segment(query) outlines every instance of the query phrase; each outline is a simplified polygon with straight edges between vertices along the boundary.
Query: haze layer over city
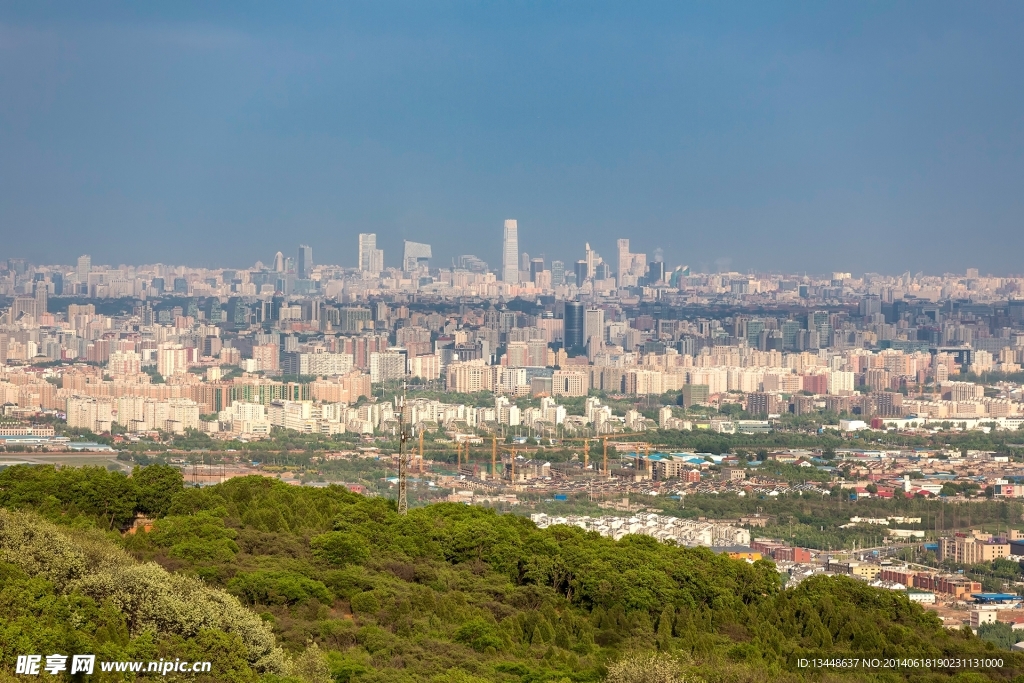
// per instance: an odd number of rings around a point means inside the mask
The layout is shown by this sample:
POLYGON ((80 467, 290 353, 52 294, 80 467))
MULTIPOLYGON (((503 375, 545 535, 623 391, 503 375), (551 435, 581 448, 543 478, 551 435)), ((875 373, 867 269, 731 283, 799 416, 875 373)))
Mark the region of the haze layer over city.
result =
POLYGON ((162 678, 193 681, 506 683, 861 680, 1019 680, 1024 672, 1024 272, 1021 266, 1021 7, 1010 4, 775 5, 585 4, 83 5, 0 5, 0 514, 0 680, 162 678))

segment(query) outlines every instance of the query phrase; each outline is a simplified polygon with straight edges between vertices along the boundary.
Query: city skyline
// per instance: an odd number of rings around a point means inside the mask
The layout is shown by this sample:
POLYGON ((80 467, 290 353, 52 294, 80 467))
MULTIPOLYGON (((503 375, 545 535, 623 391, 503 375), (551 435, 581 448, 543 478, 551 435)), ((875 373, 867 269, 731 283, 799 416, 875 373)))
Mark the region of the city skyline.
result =
POLYGON ((1024 3, 909 0, 888 3, 468 2, 142 3, 0 2, 0 570, 7 621, 0 631, 1 679, 172 676, 169 680, 616 683, 782 680, 1024 681, 1024 204, 1024 3))
POLYGON ((491 6, 464 13, 388 4, 345 9, 316 4, 297 11, 110 6, 98 13, 62 3, 0 7, 0 77, 8 95, 0 112, 0 228, 4 238, 0 258, 23 257, 38 262, 66 262, 91 251, 114 263, 160 261, 243 268, 290 242, 310 244, 324 263, 348 264, 357 234, 376 233, 379 247, 397 256, 405 240, 431 244, 435 264, 469 253, 491 264, 501 263, 500 243, 490 236, 494 222, 513 215, 520 222, 520 251, 573 261, 581 242, 614 256, 616 239, 628 237, 639 254, 663 248, 666 260, 699 269, 919 272, 956 272, 970 264, 1000 276, 1019 271, 1014 257, 1024 245, 1020 206, 1022 170, 1019 89, 1004 87, 1015 79, 1024 9, 999 3, 976 9, 949 3, 818 7, 748 5, 744 11, 652 3, 638 12, 596 2, 579 11, 538 7, 514 13, 491 6))

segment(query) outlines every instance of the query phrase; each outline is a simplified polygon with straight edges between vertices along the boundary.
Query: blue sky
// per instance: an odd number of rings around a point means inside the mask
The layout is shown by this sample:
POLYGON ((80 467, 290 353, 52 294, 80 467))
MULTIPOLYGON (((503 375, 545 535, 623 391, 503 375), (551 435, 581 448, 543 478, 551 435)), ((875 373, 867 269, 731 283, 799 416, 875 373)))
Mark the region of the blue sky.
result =
POLYGON ((0 2, 0 257, 23 256, 38 262, 71 262, 80 252, 106 263, 174 262, 239 267, 311 244, 316 262, 355 265, 356 233, 377 232, 389 265, 398 265, 402 238, 430 242, 438 265, 470 252, 497 266, 503 219, 518 218, 522 251, 570 261, 581 258, 585 240, 611 259, 616 237, 631 237, 634 252, 663 247, 666 261, 702 269, 959 273, 969 266, 997 274, 1020 273, 1022 247, 1024 6, 1019 3, 607 3, 590 1, 551 3, 30 3, 0 2))

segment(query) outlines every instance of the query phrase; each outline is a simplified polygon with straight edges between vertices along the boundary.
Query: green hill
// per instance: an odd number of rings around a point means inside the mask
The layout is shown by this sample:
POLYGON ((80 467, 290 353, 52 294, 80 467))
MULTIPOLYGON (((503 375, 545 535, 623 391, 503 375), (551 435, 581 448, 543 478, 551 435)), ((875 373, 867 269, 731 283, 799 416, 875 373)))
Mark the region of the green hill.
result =
MULTIPOLYGON (((3 668, 12 670, 15 655, 27 652, 103 652, 113 659, 195 658, 214 661, 210 680, 521 682, 604 680, 612 663, 654 652, 671 654, 670 669, 706 681, 822 678, 944 679, 949 672, 847 673, 800 670, 798 658, 875 657, 1001 657, 1007 666, 964 675, 1007 680, 1020 670, 1021 655, 999 650, 966 632, 944 630, 938 619, 898 593, 873 589, 852 579, 820 577, 785 591, 771 562, 745 563, 702 549, 680 548, 635 535, 618 542, 566 526, 540 530, 524 518, 456 504, 429 505, 399 516, 390 500, 360 497, 341 488, 301 488, 260 477, 239 478, 208 489, 185 489, 171 468, 148 467, 129 478, 99 469, 16 467, 0 473, 0 590, 5 619, 0 635, 3 668), (158 518, 152 530, 122 536, 119 532, 139 512, 158 518)), ((665 662, 638 659, 612 670, 615 683, 649 680, 665 662)))

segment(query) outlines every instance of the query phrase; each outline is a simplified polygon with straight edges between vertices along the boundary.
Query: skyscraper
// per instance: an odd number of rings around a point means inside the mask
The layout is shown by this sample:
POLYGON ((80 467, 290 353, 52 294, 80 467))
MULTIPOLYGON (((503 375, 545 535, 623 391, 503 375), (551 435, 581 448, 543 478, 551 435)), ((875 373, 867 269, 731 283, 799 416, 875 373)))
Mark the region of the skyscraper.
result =
POLYGON ((531 282, 537 282, 537 275, 543 271, 544 271, 544 258, 534 258, 530 260, 529 267, 531 282))
POLYGON ((298 253, 298 278, 303 279, 309 279, 312 273, 313 262, 312 257, 312 248, 306 245, 300 245, 298 253))
POLYGON ((379 274, 383 269, 383 250, 376 248, 376 233, 361 233, 359 236, 359 260, 358 264, 359 270, 376 274, 379 274))
POLYGON ((632 267, 632 255, 630 251, 630 239, 617 239, 617 245, 618 257, 617 274, 620 279, 620 285, 622 276, 628 274, 632 267))
POLYGON ((425 268, 429 267, 429 261, 432 256, 430 245, 406 240, 404 241, 403 270, 407 272, 412 272, 421 267, 425 268))
POLYGON ((37 318, 47 312, 48 308, 48 284, 44 281, 37 281, 35 284, 34 294, 36 302, 36 316, 37 318))
POLYGON ((604 310, 600 309, 590 309, 585 311, 585 317, 583 339, 583 345, 592 344, 596 345, 604 341, 604 310))
POLYGON ((582 348, 585 342, 584 336, 584 304, 577 301, 566 301, 565 306, 563 329, 564 345, 566 349, 577 348, 582 348))
POLYGON ((564 284, 565 268, 564 262, 560 260, 553 260, 551 264, 552 281, 552 285, 556 286, 564 284))
POLYGON ((84 284, 88 284, 88 276, 91 270, 91 256, 87 255, 83 255, 78 258, 77 265, 77 272, 79 283, 84 284))
POLYGON ((372 253, 376 248, 376 233, 360 233, 358 240, 358 267, 360 271, 369 271, 372 259, 372 253))
POLYGON ((275 255, 274 260, 274 271, 280 273, 285 272, 285 263, 284 256, 282 252, 278 251, 275 255))
POLYGON ((502 281, 516 285, 519 281, 519 265, 518 232, 517 221, 514 219, 507 219, 504 223, 503 254, 502 263, 502 281))
POLYGON ((89 274, 91 271, 91 256, 87 255, 83 255, 78 258, 76 274, 78 282, 78 289, 77 293, 89 295, 89 291, 88 287, 89 283, 89 274))
POLYGON ((578 260, 574 267, 574 272, 577 286, 581 286, 589 276, 587 262, 584 260, 578 260))

